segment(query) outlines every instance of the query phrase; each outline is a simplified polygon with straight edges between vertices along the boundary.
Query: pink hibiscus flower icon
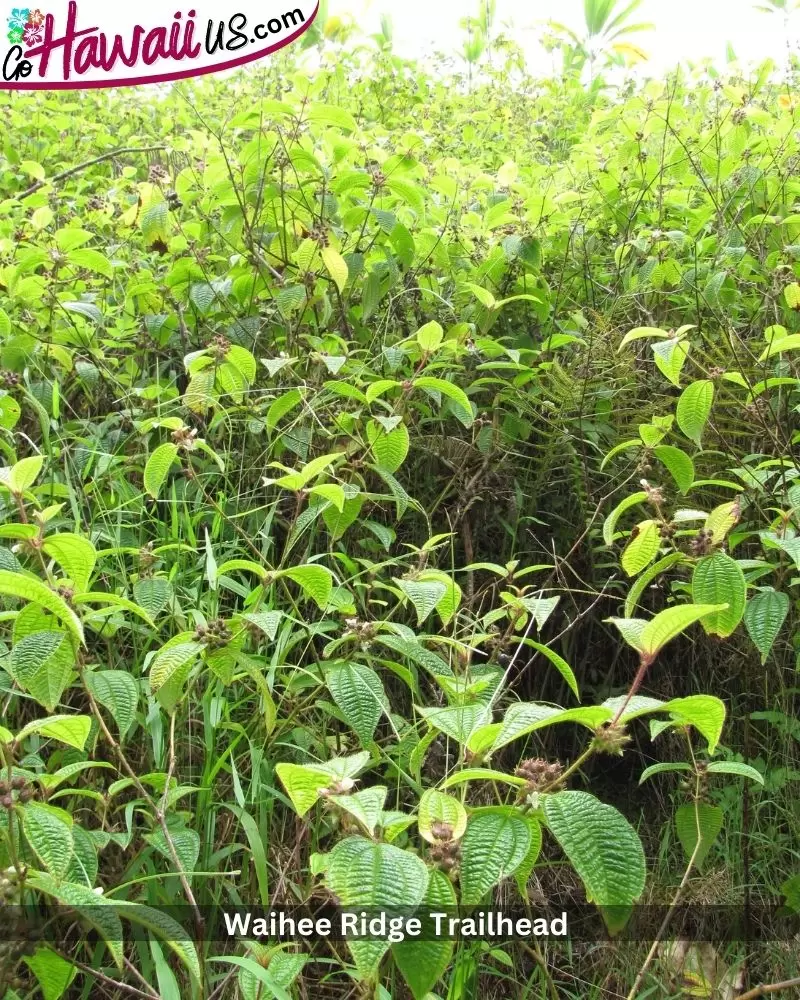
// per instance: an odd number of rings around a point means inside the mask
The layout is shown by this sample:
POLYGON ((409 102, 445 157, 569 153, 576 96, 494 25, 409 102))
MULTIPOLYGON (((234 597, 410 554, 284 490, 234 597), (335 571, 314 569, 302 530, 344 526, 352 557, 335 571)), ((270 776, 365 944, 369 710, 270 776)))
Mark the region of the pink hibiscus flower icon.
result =
POLYGON ((29 22, 25 27, 23 34, 23 40, 26 46, 34 46, 42 43, 44 35, 42 27, 39 25, 35 25, 29 22))

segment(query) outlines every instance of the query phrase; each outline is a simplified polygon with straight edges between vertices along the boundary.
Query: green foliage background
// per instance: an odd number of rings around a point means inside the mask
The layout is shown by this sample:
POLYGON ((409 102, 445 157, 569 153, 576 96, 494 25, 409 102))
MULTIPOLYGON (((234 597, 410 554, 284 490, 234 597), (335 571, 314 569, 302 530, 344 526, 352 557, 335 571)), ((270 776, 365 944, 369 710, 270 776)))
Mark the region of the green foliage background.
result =
POLYGON ((74 937, 5 944, 0 961, 6 998, 153 995, 164 997, 477 996, 734 995, 751 983, 797 977, 797 955, 781 940, 707 956, 647 958, 648 942, 590 948, 482 942, 332 946, 311 957, 271 941, 223 949, 202 930, 226 905, 338 900, 352 905, 542 900, 598 903, 798 904, 796 604, 800 569, 797 350, 800 345, 800 109, 795 71, 699 72, 615 87, 576 78, 573 51, 562 79, 531 78, 508 39, 469 48, 465 75, 395 58, 388 32, 367 44, 330 22, 313 73, 291 51, 246 74, 161 90, 5 95, 0 103, 0 446, 3 807, 0 811, 4 903, 52 899, 71 907, 74 937), (188 932, 180 936, 163 908, 181 906, 188 932))

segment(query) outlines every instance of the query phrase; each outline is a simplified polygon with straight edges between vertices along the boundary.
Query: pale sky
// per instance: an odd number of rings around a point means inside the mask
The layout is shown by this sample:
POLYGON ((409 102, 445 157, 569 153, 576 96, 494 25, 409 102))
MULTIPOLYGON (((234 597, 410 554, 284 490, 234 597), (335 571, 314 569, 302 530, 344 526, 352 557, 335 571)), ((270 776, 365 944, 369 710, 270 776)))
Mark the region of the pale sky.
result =
MULTIPOLYGON (((743 62, 760 61, 770 56, 780 63, 787 49, 782 15, 761 13, 754 8, 759 0, 645 0, 633 20, 655 23, 656 31, 630 37, 650 54, 648 70, 658 73, 683 60, 697 61, 710 56, 721 66, 725 61, 726 43, 730 41, 738 58, 743 62)), ((351 13, 367 31, 377 30, 381 12, 389 13, 393 21, 396 51, 407 57, 419 56, 437 49, 450 53, 460 45, 462 34, 458 26, 459 18, 477 13, 478 0, 329 0, 329 14, 351 13)), ((582 22, 583 0, 497 0, 497 23, 514 22, 513 34, 528 52, 531 64, 545 59, 535 41, 542 31, 535 24, 552 18, 578 29, 582 22)), ((792 17, 792 36, 797 38, 799 14, 792 17)))

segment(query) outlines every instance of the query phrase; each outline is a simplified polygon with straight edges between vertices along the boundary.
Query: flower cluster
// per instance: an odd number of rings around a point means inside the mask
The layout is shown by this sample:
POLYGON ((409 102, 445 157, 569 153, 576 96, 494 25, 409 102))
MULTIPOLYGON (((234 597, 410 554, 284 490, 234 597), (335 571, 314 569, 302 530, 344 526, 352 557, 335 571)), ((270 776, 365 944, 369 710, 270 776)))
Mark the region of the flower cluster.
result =
POLYGON ((10 43, 31 46, 39 44, 43 41, 43 28, 46 15, 39 9, 13 8, 7 20, 8 27, 7 38, 10 43))

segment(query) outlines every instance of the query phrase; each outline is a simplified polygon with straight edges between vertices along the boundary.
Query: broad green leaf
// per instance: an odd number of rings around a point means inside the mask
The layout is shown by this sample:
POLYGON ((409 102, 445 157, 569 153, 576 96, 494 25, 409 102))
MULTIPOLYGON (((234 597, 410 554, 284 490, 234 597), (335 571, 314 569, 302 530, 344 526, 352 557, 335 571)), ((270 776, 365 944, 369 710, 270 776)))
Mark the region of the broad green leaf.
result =
POLYGON ((73 853, 73 838, 71 826, 60 815, 61 811, 32 801, 26 805, 23 811, 23 827, 27 841, 37 857, 57 882, 62 881, 68 871, 73 853))
POLYGON ((333 280, 339 292, 342 293, 347 283, 349 273, 347 263, 338 251, 329 245, 322 250, 321 256, 329 275, 333 280))
POLYGON ((582 791, 564 791, 545 797, 544 814, 548 826, 584 884, 588 900, 602 907, 625 907, 637 901, 644 891, 646 875, 645 855, 637 833, 624 816, 613 807, 601 802, 592 795, 582 791))
POLYGON ((275 768, 276 772, 288 795, 298 815, 302 817, 310 810, 320 797, 320 792, 332 783, 331 775, 311 767, 289 763, 278 763, 275 768))
POLYGON ((643 649, 642 635, 648 623, 646 620, 638 618, 611 618, 607 620, 616 626, 626 643, 641 653, 643 649))
POLYGON ((440 324, 434 320, 422 326, 417 332, 416 338, 419 345, 422 350, 427 353, 435 352, 441 344, 444 336, 444 332, 440 324))
POLYGON ((98 670, 84 673, 84 681, 98 703, 108 710, 117 726, 121 740, 123 739, 135 720, 136 710, 138 704, 139 694, 137 683, 132 675, 122 670, 98 670))
POLYGON ((417 616, 417 624, 422 625, 447 593, 447 585, 439 581, 429 581, 409 580, 395 578, 394 581, 414 606, 417 616))
POLYGON ((786 352, 800 349, 800 334, 792 334, 772 341, 759 358, 759 363, 763 363, 776 355, 786 352))
POLYGON ((323 610, 327 609, 332 589, 332 574, 327 568, 313 564, 292 567, 274 574, 274 578, 286 577, 299 585, 307 597, 313 600, 323 610))
POLYGON ((165 577, 142 577, 133 585, 133 594, 135 602, 149 615, 151 619, 155 619, 167 606, 173 595, 173 587, 165 577))
POLYGON ((379 677, 371 667, 361 663, 341 662, 327 668, 325 675, 326 683, 336 704, 351 727, 365 746, 371 743, 380 717, 387 707, 386 695, 379 677))
POLYGON ((165 941, 198 984, 202 978, 200 964, 195 946, 188 934, 175 919, 165 912, 138 902, 111 897, 107 902, 120 916, 145 928, 165 941))
POLYGON ((49 611, 60 620, 83 646, 84 642, 83 627, 77 615, 66 603, 62 597, 36 578, 6 570, 0 570, 0 595, 17 598, 35 603, 49 611))
POLYGON ((702 380, 690 384, 684 391, 679 398, 676 410, 676 419, 679 427, 683 433, 699 447, 702 447, 702 434, 711 412, 715 394, 714 383, 710 380, 702 380))
POLYGON ((70 533, 49 535, 43 540, 42 549, 45 554, 56 561, 65 575, 73 582, 74 588, 79 593, 87 590, 97 557, 95 547, 88 538, 70 533))
POLYGON ((468 398, 462 389, 450 382, 438 378, 427 376, 422 376, 414 380, 414 386, 418 388, 438 392, 452 400, 456 404, 455 413, 460 422, 466 427, 471 427, 474 419, 471 405, 468 398))
MULTIPOLYGON (((416 855, 390 844, 377 843, 355 835, 338 842, 329 854, 326 876, 327 885, 343 907, 387 910, 413 908, 421 904, 428 888, 429 872, 426 866, 416 855)), ((348 944, 361 976, 373 976, 389 945, 386 941, 350 940, 348 944)))
POLYGON ((747 586, 742 570, 732 558, 723 552, 719 551, 711 555, 700 559, 695 568, 692 578, 692 590, 693 600, 698 604, 712 605, 727 602, 726 609, 706 615, 701 620, 701 624, 707 634, 727 638, 735 631, 742 619, 745 610, 747 586))
MULTIPOLYGON (((399 969, 415 1000, 425 1000, 448 968, 454 948, 454 942, 446 939, 416 940, 411 938, 392 946, 392 954, 399 969)), ((438 912, 452 912, 457 904, 456 894, 451 882, 443 872, 433 869, 429 874, 429 882, 423 901, 423 913, 438 912)))
POLYGON ((475 814, 469 819, 462 843, 460 872, 461 904, 466 906, 479 904, 486 895, 500 880, 513 874, 526 857, 531 845, 531 828, 523 817, 517 815, 488 812, 475 814))
POLYGON ((156 692, 175 677, 185 677, 188 669, 200 654, 204 647, 202 643, 194 640, 189 640, 171 646, 167 646, 157 653, 150 666, 150 684, 152 692, 156 692))
POLYGON ((465 808, 458 799, 434 789, 427 789, 419 800, 417 823, 420 835, 429 843, 434 843, 440 840, 457 840, 462 837, 467 826, 467 814, 465 808), (436 833, 434 828, 436 824, 446 824, 450 829, 449 835, 444 837, 436 833))
POLYGON ((372 786, 349 794, 336 794, 329 796, 329 800, 354 817, 364 828, 367 833, 372 836, 381 819, 388 789, 384 786, 372 786))
POLYGON ((711 540, 714 545, 721 544, 738 521, 740 516, 740 506, 738 500, 722 504, 710 512, 706 520, 704 527, 707 533, 711 534, 711 540))
POLYGON ((651 563, 658 553, 661 543, 660 525, 652 519, 639 523, 633 530, 629 542, 622 554, 621 561, 622 566, 627 575, 631 577, 638 575, 645 567, 651 563))
POLYGON ((584 726, 592 730, 611 719, 613 715, 610 710, 602 706, 591 706, 569 709, 563 709, 555 706, 532 703, 517 703, 511 705, 506 712, 501 728, 493 745, 495 751, 521 737, 551 725, 569 722, 584 726))
POLYGON ((152 498, 157 499, 171 467, 176 459, 179 447, 174 443, 168 442, 157 447, 149 457, 145 466, 144 475, 144 489, 152 498))
POLYGON ((541 823, 530 815, 525 817, 531 836, 530 845, 525 857, 516 870, 514 876, 520 894, 524 900, 529 901, 527 886, 528 881, 540 854, 543 839, 541 823))
POLYGON ((789 596, 783 592, 769 588, 756 593, 749 601, 744 613, 744 622, 748 634, 761 655, 762 666, 765 663, 787 617, 790 606, 789 596))
POLYGON ((370 421, 367 426, 367 435, 376 463, 380 468, 392 473, 396 472, 406 459, 409 449, 409 431, 405 424, 401 423, 388 432, 376 422, 370 421))
POLYGON ((695 470, 693 461, 685 452, 678 448, 666 445, 661 445, 653 449, 654 456, 667 468, 680 490, 684 495, 691 489, 695 476, 695 470))
POLYGON ((14 645, 8 661, 8 669, 19 685, 50 712, 55 709, 68 682, 73 668, 74 658, 63 631, 38 631, 27 635, 14 645))
POLYGON ((27 887, 37 890, 54 899, 61 904, 71 908, 98 933, 107 946, 117 967, 121 969, 123 965, 123 933, 120 921, 109 900, 96 894, 84 885, 68 882, 58 882, 46 873, 39 871, 28 876, 27 887))
POLYGON ((690 626, 706 616, 726 609, 727 605, 721 604, 696 605, 692 604, 672 606, 661 612, 648 622, 641 633, 640 639, 642 650, 651 656, 657 655, 661 649, 690 626))
POLYGON ((676 830, 687 860, 691 859, 694 854, 695 867, 700 869, 723 826, 724 813, 720 807, 702 802, 684 804, 677 809, 675 817, 676 830))
POLYGON ((42 469, 44 458, 40 454, 22 459, 12 466, 9 472, 7 482, 11 491, 17 494, 22 494, 32 486, 42 469))
POLYGON ((29 736, 35 734, 62 742, 79 750, 83 750, 91 728, 91 719, 84 715, 57 715, 40 720, 36 720, 27 724, 16 736, 16 741, 21 742, 29 736))
POLYGON ((43 1000, 60 1000, 71 984, 78 970, 76 966, 46 946, 38 947, 32 956, 24 958, 25 963, 34 975, 42 992, 43 1000))
POLYGON ((647 501, 648 495, 646 492, 640 491, 622 500, 608 516, 605 521, 603 527, 603 538, 606 545, 611 546, 614 540, 614 534, 618 520, 627 510, 636 505, 647 501))
POLYGON ((423 716, 428 723, 461 745, 466 745, 474 731, 487 722, 490 717, 490 712, 485 705, 478 704, 442 708, 424 707, 418 709, 419 714, 423 716))
POLYGON ((706 767, 707 773, 714 774, 728 774, 747 778, 754 781, 764 786, 764 779, 760 772, 752 766, 737 762, 718 761, 709 763, 706 767))
POLYGON ((715 696, 705 695, 695 695, 683 698, 673 699, 665 703, 660 710, 667 711, 675 715, 698 730, 707 740, 709 753, 713 754, 716 750, 724 725, 726 714, 725 703, 715 696))

